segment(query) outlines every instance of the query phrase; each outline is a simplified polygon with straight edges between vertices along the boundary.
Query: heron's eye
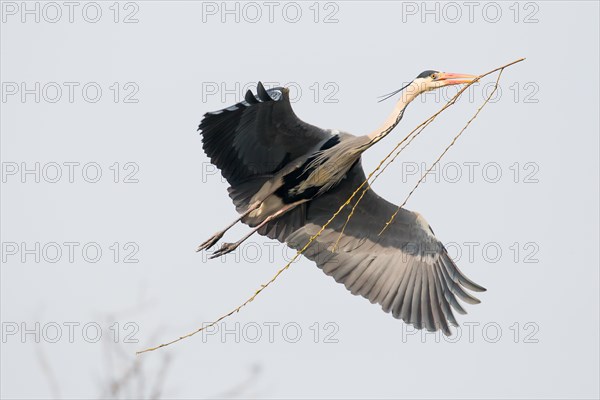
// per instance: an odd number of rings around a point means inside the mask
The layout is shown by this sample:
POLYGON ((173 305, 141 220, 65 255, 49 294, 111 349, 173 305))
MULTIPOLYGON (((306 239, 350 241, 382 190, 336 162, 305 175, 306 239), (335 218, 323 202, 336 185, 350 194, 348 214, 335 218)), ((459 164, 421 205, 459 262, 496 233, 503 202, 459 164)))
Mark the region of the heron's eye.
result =
POLYGON ((435 80, 437 78, 437 74, 433 73, 432 75, 431 73, 431 78, 435 80))

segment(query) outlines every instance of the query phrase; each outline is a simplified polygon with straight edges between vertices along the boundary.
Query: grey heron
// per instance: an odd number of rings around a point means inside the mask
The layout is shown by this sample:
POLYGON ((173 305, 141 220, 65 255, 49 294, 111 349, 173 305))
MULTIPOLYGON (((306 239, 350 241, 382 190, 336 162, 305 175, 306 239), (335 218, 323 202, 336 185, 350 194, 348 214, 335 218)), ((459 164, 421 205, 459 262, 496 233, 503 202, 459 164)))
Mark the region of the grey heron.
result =
MULTIPOLYGON (((361 154, 391 132, 401 120, 408 104, 424 92, 447 86, 472 82, 477 76, 428 70, 418 75, 412 82, 385 97, 401 94, 392 112, 379 128, 364 136, 356 136, 335 130, 318 128, 299 119, 292 110, 288 89, 280 87, 267 90, 259 81, 256 95, 249 90, 244 101, 219 111, 206 113, 199 126, 205 153, 229 183, 229 195, 240 217, 200 245, 198 251, 210 248, 233 226, 240 221, 252 228, 248 234, 236 242, 223 244, 210 258, 219 257, 232 251, 255 232, 286 244, 293 249, 301 249, 366 179, 361 163, 361 154)), ((453 310, 461 314, 466 312, 456 298, 474 305, 480 301, 464 289, 480 292, 486 289, 467 278, 457 267, 424 218, 418 213, 402 208, 383 235, 378 233, 398 207, 379 196, 370 189, 354 210, 352 218, 347 222, 350 206, 346 208, 305 251, 304 255, 353 294, 363 296, 371 302, 380 304, 383 310, 417 328, 450 334, 449 324, 458 326, 453 310)))

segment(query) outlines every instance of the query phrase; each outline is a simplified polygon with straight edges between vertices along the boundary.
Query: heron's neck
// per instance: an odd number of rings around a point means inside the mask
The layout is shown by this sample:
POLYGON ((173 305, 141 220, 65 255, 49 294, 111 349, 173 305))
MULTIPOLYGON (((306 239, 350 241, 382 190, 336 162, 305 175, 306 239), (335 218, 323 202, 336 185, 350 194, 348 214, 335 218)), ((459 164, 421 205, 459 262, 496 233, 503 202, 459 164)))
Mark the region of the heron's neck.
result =
POLYGON ((366 136, 369 138, 368 148, 383 138, 395 128, 402 118, 405 110, 409 103, 413 101, 417 97, 419 93, 413 85, 411 84, 403 91, 392 112, 379 128, 366 136))

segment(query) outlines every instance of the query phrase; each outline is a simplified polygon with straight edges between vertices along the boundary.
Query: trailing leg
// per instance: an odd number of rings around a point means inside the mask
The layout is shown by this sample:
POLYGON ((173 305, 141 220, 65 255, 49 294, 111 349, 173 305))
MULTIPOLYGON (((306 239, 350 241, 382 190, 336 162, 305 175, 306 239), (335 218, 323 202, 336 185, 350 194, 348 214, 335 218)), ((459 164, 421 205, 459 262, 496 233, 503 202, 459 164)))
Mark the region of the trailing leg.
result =
POLYGON ((216 258, 231 252, 237 248, 242 243, 246 240, 256 232, 263 226, 286 212, 293 207, 293 205, 289 205, 274 213, 269 216, 257 226, 254 228, 246 235, 238 241, 234 243, 223 243, 222 247, 209 256, 210 259, 216 258))
POLYGON ((197 252, 207 249, 213 246, 217 241, 221 239, 224 234, 232 227, 253 211, 259 207, 260 203, 258 202, 253 205, 245 212, 225 228, 223 230, 219 231, 214 234, 207 240, 198 246, 197 252))

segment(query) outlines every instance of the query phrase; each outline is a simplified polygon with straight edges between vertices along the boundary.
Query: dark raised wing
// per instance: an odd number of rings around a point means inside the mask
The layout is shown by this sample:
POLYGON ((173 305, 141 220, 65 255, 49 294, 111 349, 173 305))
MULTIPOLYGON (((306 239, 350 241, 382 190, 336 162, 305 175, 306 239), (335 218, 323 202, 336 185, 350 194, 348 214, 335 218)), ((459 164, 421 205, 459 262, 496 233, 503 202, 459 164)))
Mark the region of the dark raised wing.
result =
MULTIPOLYGON (((306 251, 304 255, 315 262, 325 273, 344 285, 351 293, 365 297, 372 303, 379 303, 385 312, 391 312, 395 318, 399 318, 419 329, 425 328, 430 331, 442 330, 446 335, 450 334, 449 324, 458 325, 452 309, 464 315, 464 310, 457 298, 471 304, 480 302, 464 290, 482 291, 486 289, 471 281, 459 270, 422 216, 403 208, 383 234, 377 235, 398 207, 369 190, 356 208, 339 241, 337 249, 332 249, 340 234, 349 212, 361 193, 340 213, 306 251)), ((284 242, 294 249, 301 249, 322 227, 366 178, 359 162, 340 184, 323 195, 279 218, 258 232, 284 242)))
POLYGON ((253 177, 275 173, 287 163, 298 157, 309 153, 321 142, 331 137, 327 131, 301 121, 295 114, 291 108, 288 89, 278 87, 267 91, 259 81, 256 96, 249 90, 246 94, 245 101, 219 111, 206 113, 199 126, 203 139, 203 148, 212 163, 216 165, 232 186, 253 177))

